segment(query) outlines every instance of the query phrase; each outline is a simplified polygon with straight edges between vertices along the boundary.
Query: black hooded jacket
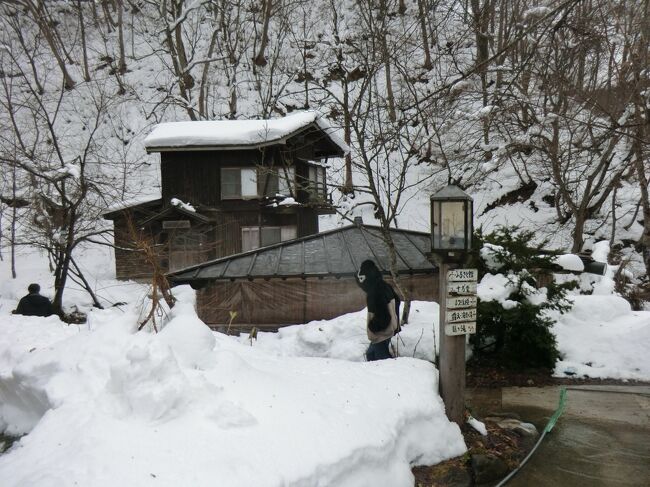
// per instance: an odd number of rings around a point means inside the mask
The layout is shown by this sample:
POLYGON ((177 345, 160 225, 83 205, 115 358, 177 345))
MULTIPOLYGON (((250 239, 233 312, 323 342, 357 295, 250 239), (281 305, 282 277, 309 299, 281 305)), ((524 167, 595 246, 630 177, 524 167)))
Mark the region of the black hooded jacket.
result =
POLYGON ((360 269, 357 275, 357 281, 359 285, 366 293, 366 301, 369 315, 368 326, 369 331, 375 334, 384 332, 391 324, 392 318, 397 322, 394 325, 396 334, 399 330, 399 325, 398 321, 400 300, 391 286, 383 280, 381 273, 372 260, 366 260, 361 264, 360 269), (393 317, 389 306, 391 302, 394 302, 394 309, 395 313, 393 317))

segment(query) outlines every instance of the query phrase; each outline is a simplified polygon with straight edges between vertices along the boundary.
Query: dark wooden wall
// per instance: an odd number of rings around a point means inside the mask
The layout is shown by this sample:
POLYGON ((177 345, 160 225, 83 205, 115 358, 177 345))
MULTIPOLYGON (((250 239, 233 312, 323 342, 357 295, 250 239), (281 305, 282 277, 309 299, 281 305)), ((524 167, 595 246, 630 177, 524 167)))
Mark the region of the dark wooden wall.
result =
POLYGON ((218 207, 221 203, 220 188, 220 167, 240 167, 253 166, 263 163, 264 152, 260 150, 248 150, 232 151, 178 151, 161 153, 161 173, 162 197, 164 204, 169 204, 170 198, 177 198, 183 201, 208 206, 218 207))
MULTIPOLYGON (((249 331, 253 325, 261 329, 276 329, 285 325, 306 323, 314 320, 334 318, 343 314, 360 310, 366 306, 364 293, 358 286, 354 278, 343 278, 337 279, 332 277, 321 279, 314 278, 302 279, 279 279, 212 283, 197 292, 197 309, 199 317, 210 326, 221 329, 229 323, 230 311, 237 311, 237 316, 231 326, 230 332, 249 331)), ((437 274, 431 275, 407 276, 400 277, 401 282, 409 291, 413 300, 438 300, 438 281, 437 274)))
MULTIPOLYGON (((119 216, 114 219, 115 266, 116 276, 117 279, 130 279, 138 281, 149 280, 152 275, 151 265, 145 260, 143 252, 136 249, 135 243, 128 228, 127 220, 125 216, 119 216)), ((161 252, 161 256, 160 264, 163 269, 167 269, 167 259, 166 252, 161 252)), ((146 238, 156 238, 149 227, 142 235, 146 238)))
MULTIPOLYGON (((160 221, 153 221, 144 227, 138 226, 142 238, 150 240, 153 244, 160 268, 164 272, 168 272, 170 268, 170 252, 174 241, 173 236, 186 233, 194 235, 203 234, 201 245, 184 247, 185 253, 184 258, 179 259, 178 252, 184 249, 175 249, 176 266, 181 265, 195 265, 216 258, 216 251, 214 239, 214 228, 210 225, 202 224, 191 220, 191 226, 186 229, 163 229, 160 221)), ((149 280, 152 276, 152 268, 150 263, 146 260, 142 251, 138 249, 128 228, 127 213, 114 218, 115 267, 117 279, 130 279, 140 281, 149 280)))

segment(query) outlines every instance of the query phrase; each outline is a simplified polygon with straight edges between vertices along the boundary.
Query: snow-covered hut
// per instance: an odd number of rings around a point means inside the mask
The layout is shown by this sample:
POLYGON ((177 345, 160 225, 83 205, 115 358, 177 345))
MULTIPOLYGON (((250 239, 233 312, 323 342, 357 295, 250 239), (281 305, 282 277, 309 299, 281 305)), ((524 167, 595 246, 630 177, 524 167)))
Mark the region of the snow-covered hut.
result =
MULTIPOLYGON (((261 329, 275 329, 283 325, 305 323, 313 320, 333 318, 342 314, 362 309, 365 305, 365 295, 356 283, 355 277, 362 261, 373 258, 388 280, 389 250, 379 228, 357 222, 352 225, 218 259, 173 272, 168 275, 172 284, 189 284, 197 289, 197 310, 201 319, 215 328, 226 327, 233 311, 237 313, 230 330, 244 331, 254 326, 261 329)), ((437 300, 438 288, 437 268, 426 258, 430 248, 430 234, 397 229, 390 229, 397 256, 397 269, 401 285, 408 291, 413 300, 437 300)))

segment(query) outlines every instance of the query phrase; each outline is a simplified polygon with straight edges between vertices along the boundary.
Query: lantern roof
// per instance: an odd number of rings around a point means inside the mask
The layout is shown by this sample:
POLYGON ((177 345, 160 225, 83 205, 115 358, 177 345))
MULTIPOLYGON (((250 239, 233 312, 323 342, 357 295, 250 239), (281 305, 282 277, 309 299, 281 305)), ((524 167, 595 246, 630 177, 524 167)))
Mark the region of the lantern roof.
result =
POLYGON ((453 185, 447 185, 431 196, 431 200, 445 201, 446 200, 467 200, 472 201, 473 199, 470 195, 466 193, 457 186, 453 185))

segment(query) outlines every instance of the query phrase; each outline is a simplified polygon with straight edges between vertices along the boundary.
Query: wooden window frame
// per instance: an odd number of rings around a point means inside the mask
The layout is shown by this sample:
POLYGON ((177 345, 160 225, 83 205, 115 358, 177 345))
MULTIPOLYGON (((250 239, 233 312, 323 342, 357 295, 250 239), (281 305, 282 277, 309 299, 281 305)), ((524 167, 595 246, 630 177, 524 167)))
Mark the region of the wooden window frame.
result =
POLYGON ((226 166, 220 168, 220 177, 221 179, 220 184, 221 200, 251 200, 260 198, 259 183, 259 172, 256 167, 245 166, 243 167, 236 167, 226 166), (238 171, 239 175, 239 191, 238 195, 230 196, 224 196, 224 180, 223 173, 225 171, 238 171), (253 171, 255 175, 255 181, 254 185, 256 194, 252 195, 243 195, 244 189, 244 185, 242 179, 243 171, 253 171))
POLYGON ((242 252, 245 252, 257 249, 268 245, 272 245, 286 241, 292 240, 298 237, 298 230, 297 225, 270 225, 266 226, 241 226, 241 246, 242 252), (271 229, 280 231, 280 241, 274 242, 265 245, 262 244, 262 234, 264 230, 271 230, 271 229), (257 231, 258 235, 257 247, 249 248, 245 250, 244 247, 244 232, 250 232, 253 231, 257 231), (291 238, 282 238, 288 234, 290 229, 292 229, 292 234, 296 235, 291 238))

